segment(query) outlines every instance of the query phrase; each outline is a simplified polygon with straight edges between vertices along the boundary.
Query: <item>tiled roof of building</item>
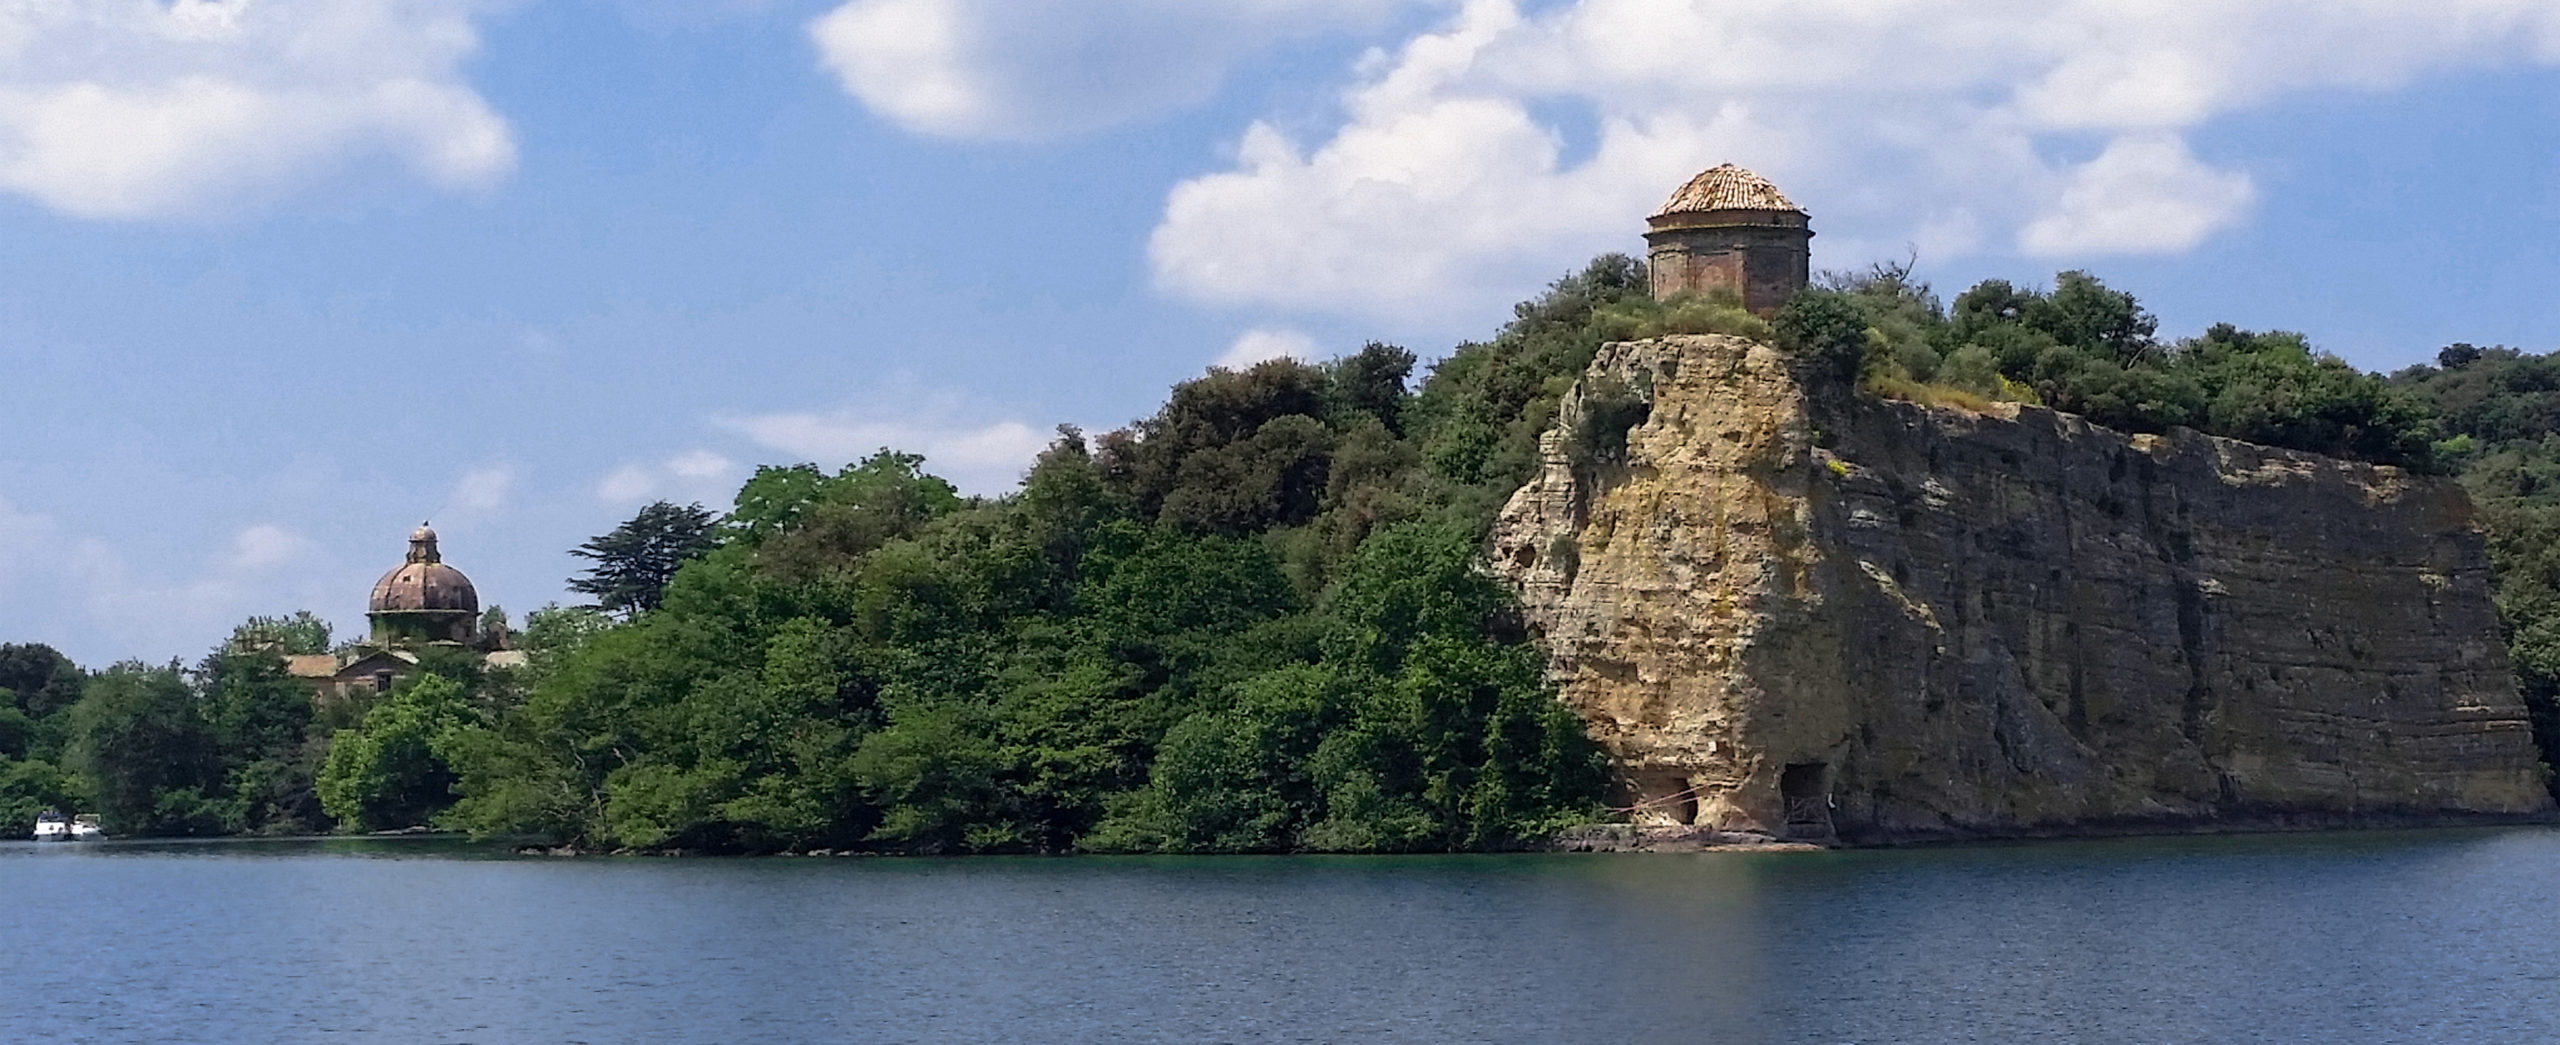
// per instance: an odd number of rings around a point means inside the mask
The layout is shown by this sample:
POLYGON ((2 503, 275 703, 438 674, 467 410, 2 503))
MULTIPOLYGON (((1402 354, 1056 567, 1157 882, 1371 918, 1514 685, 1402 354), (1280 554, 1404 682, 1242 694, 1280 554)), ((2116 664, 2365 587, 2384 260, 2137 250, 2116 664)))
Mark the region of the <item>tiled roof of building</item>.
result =
POLYGON ((288 674, 302 678, 329 678, 338 671, 338 659, 335 655, 325 654, 289 655, 285 658, 288 674))
POLYGON ((1769 181, 1746 169, 1727 163, 1702 171, 1681 187, 1653 217, 1718 210, 1755 210, 1802 211, 1769 181))

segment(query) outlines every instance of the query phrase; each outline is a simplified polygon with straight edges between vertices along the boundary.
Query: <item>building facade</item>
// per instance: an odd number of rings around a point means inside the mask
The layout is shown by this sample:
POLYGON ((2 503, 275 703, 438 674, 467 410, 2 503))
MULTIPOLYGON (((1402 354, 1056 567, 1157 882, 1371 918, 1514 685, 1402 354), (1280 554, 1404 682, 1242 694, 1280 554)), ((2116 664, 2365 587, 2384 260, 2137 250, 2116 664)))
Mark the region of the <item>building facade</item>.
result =
POLYGON ((385 692, 416 670, 422 650, 438 648, 466 651, 481 656, 488 667, 505 668, 523 665, 523 654, 509 648, 510 637, 502 626, 483 629, 476 588, 461 571, 443 562, 436 532, 424 523, 409 536, 406 559, 376 582, 368 602, 369 633, 366 640, 330 653, 286 657, 290 673, 312 685, 319 699, 342 698, 385 692))
POLYGON ((1770 315, 1810 282, 1809 217, 1766 179, 1741 167, 1725 164, 1701 172, 1684 185, 1649 220, 1645 235, 1652 293, 1658 301, 1687 293, 1712 298, 1727 297, 1756 314, 1770 315))

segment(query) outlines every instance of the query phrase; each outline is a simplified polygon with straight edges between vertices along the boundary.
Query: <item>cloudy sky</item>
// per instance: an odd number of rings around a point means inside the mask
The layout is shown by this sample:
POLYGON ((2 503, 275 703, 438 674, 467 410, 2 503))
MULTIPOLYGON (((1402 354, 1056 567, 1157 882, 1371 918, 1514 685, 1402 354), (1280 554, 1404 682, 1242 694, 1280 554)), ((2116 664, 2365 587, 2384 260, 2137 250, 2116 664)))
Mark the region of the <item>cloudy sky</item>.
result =
POLYGON ((2453 339, 2551 349, 2560 323, 2560 4, 2535 0, 735 0, 0 0, 0 641, 50 641, 84 662, 200 655, 244 615, 309 608, 356 630, 366 589, 425 517, 489 601, 519 612, 561 597, 570 547, 658 497, 720 505, 754 463, 843 462, 884 444, 915 450, 971 491, 1002 492, 1054 424, 1120 425, 1206 365, 1399 341, 1430 357, 1495 328, 1514 302, 1600 251, 1640 249, 1641 217, 1692 171, 1730 159, 1767 173, 1815 216, 1817 267, 1909 255, 1941 289, 2084 266, 2141 296, 2179 333, 2219 320, 2295 329, 2368 368, 2408 364, 2453 339))

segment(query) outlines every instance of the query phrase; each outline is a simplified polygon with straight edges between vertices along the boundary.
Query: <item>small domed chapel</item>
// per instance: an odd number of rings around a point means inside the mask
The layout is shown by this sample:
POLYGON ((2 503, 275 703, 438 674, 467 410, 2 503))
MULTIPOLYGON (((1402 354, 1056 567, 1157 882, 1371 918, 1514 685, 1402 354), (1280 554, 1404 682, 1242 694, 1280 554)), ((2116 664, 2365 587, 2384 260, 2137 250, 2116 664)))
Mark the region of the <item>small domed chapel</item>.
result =
POLYGON ((1682 186, 1646 222, 1647 261, 1653 298, 1663 301, 1681 293, 1730 298, 1753 313, 1769 316, 1810 281, 1810 217, 1765 178, 1738 166, 1725 163, 1699 173, 1682 186))
POLYGON ((508 648, 510 638, 502 627, 483 630, 477 590, 461 571, 443 561, 436 532, 424 523, 409 535, 406 559, 375 582, 368 603, 369 632, 366 640, 332 653, 288 657, 288 671, 312 684, 317 695, 324 698, 383 692, 416 669, 420 649, 442 647, 479 653, 492 668, 521 666, 524 654, 508 648))

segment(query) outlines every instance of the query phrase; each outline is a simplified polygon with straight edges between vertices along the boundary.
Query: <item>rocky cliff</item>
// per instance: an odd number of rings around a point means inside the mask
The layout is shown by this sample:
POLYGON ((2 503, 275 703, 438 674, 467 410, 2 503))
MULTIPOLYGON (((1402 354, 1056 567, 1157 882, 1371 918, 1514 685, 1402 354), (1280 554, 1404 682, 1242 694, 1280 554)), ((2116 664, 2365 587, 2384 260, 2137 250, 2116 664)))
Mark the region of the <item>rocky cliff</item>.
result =
POLYGON ((1999 404, 1986 414, 1875 399, 1807 380, 1787 354, 1735 337, 1685 336, 1608 345, 1563 406, 1540 476, 1509 500, 1495 531, 1496 568, 1519 585, 1564 695, 1621 763, 1639 821, 1850 841, 2274 821, 2312 823, 2545 814, 2552 806, 2495 622, 2481 540, 2459 487, 2403 471, 2194 434, 2125 435, 2049 409, 1999 404), (1581 420, 1613 410, 1634 423, 1620 454, 1603 423, 1597 441, 1571 435, 1581 420))

